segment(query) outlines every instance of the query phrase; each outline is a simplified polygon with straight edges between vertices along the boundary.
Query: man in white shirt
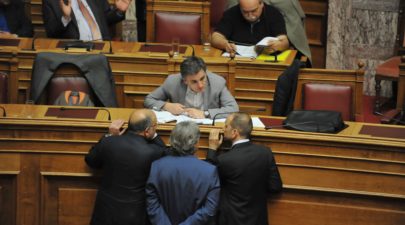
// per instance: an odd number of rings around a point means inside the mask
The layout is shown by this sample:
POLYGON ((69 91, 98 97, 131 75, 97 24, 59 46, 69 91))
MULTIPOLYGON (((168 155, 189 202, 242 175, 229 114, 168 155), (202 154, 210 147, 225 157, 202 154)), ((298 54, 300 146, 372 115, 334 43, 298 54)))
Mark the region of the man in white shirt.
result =
POLYGON ((93 40, 109 40, 112 38, 109 32, 109 26, 114 24, 124 19, 125 17, 125 12, 132 0, 115 0, 114 6, 110 6, 107 0, 43 0, 42 8, 45 27, 48 37, 54 38, 77 39, 88 41, 93 40))

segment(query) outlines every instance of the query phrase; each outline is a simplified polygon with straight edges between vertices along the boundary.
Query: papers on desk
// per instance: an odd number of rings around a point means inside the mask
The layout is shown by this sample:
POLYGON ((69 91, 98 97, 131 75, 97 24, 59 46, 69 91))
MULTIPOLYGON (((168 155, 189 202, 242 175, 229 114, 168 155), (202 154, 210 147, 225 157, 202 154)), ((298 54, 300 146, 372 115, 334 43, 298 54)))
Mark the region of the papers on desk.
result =
MULTIPOLYGON (((174 115, 169 112, 165 111, 153 111, 155 114, 157 118, 159 124, 176 121, 176 123, 179 123, 185 121, 193 121, 198 124, 210 125, 212 124, 212 120, 207 118, 203 119, 196 119, 183 115, 177 115, 179 116, 174 115)), ((253 127, 258 128, 264 128, 265 126, 258 117, 252 117, 253 127)), ((216 119, 215 122, 218 123, 225 123, 225 118, 221 118, 223 119, 216 119)))
MULTIPOLYGON (((236 57, 242 57, 253 58, 257 58, 258 56, 255 50, 255 47, 258 46, 263 46, 263 47, 267 46, 269 41, 273 41, 278 40, 278 38, 272 37, 265 37, 255 45, 248 46, 244 45, 236 45, 236 57)), ((226 52, 221 55, 228 58, 231 55, 227 52, 226 52)))
POLYGON ((212 120, 210 119, 204 118, 206 119, 196 119, 183 115, 179 115, 177 116, 167 111, 153 111, 155 114, 157 118, 158 123, 162 124, 163 123, 171 122, 176 121, 176 123, 179 123, 185 121, 193 121, 198 124, 212 124, 212 120))

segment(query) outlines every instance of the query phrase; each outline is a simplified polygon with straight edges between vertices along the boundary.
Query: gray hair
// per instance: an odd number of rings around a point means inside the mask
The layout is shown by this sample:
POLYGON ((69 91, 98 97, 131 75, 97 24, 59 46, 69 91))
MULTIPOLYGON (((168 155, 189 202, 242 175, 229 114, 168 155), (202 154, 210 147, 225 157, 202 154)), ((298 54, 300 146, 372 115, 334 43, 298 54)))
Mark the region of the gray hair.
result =
POLYGON ((198 126, 195 122, 189 121, 186 121, 178 123, 172 131, 170 137, 170 141, 172 148, 174 154, 182 156, 186 155, 190 155, 194 154, 195 150, 195 146, 198 142, 200 137, 200 131, 198 126))
POLYGON ((202 70, 205 72, 206 72, 206 65, 202 58, 195 56, 190 56, 192 57, 188 57, 181 63, 180 68, 180 72, 183 79, 190 75, 194 75, 198 73, 202 70))

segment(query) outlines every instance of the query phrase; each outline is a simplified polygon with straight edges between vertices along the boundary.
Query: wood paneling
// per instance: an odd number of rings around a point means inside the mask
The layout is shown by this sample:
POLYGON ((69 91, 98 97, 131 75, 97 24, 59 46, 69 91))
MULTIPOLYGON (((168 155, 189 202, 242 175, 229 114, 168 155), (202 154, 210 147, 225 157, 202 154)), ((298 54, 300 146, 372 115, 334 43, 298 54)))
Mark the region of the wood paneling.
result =
MULTIPOLYGON (((251 137, 254 142, 271 147, 276 159, 284 185, 283 193, 271 197, 268 202, 269 221, 274 225, 297 224, 322 225, 326 224, 339 225, 349 224, 354 225, 401 225, 405 219, 405 140, 360 134, 360 130, 364 125, 371 126, 375 129, 391 127, 405 133, 405 127, 345 122, 350 126, 337 134, 324 134, 293 131, 275 128, 271 130, 255 129, 251 137)), ((101 173, 88 168, 84 161, 84 156, 88 151, 108 129, 109 124, 104 111, 99 111, 96 120, 44 118, 47 106, 35 106, 32 120, 20 116, 24 105, 1 105, 5 107, 10 117, 0 119, 0 224, 16 224, 20 225, 42 224, 46 225, 65 224, 88 224, 93 208, 97 187, 101 173)), ((204 159, 208 146, 208 136, 211 126, 200 126, 201 134, 197 155, 204 159)), ((110 108, 112 119, 128 118, 133 109, 110 108)), ((173 127, 172 123, 158 126, 158 132, 168 144, 168 137, 173 127)))
POLYGON ((300 3, 304 11, 306 16, 305 23, 306 32, 311 51, 313 63, 313 68, 325 68, 326 64, 327 37, 328 19, 328 0, 300 0, 300 3))

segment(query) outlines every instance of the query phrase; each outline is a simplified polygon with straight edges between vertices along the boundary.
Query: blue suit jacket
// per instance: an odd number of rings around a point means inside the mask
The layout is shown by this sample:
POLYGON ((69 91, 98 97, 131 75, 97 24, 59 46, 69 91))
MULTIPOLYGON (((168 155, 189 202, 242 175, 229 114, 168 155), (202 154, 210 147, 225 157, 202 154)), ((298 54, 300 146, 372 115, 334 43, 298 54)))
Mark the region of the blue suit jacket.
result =
POLYGON ((150 220, 153 225, 175 225, 180 224, 184 225, 189 224, 197 225, 208 224, 213 224, 219 200, 220 185, 216 167, 193 156, 168 156, 158 160, 153 163, 146 187, 147 201, 147 210, 150 220))

